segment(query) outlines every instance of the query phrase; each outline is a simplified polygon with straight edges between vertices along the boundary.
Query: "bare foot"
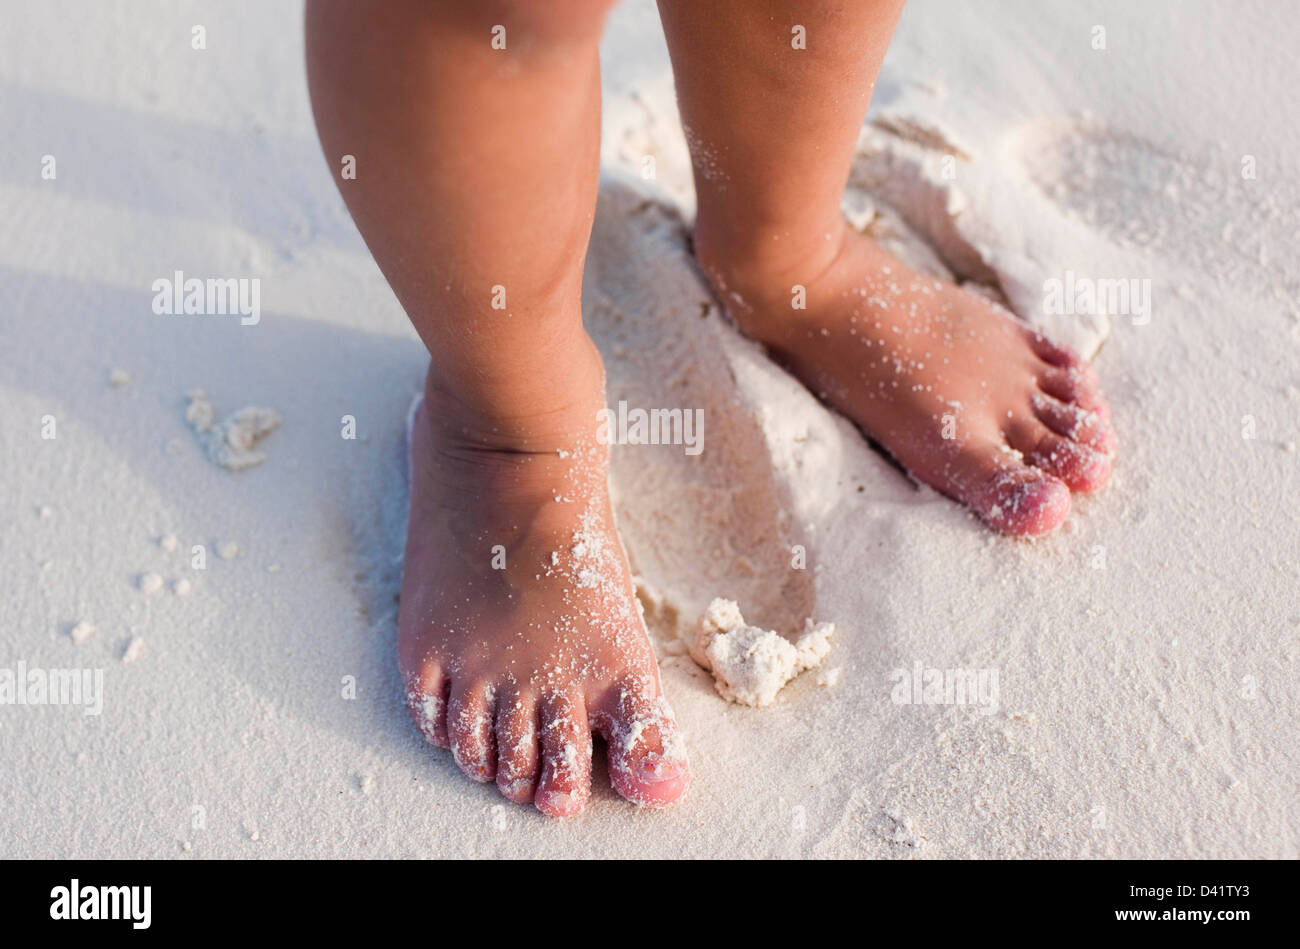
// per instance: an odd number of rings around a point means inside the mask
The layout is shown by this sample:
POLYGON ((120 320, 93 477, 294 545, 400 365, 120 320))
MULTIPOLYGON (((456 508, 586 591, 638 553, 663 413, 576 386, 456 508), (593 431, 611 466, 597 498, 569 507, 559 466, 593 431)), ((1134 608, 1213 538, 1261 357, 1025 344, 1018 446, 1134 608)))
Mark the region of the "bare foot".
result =
POLYGON ((1116 440, 1093 372, 1078 356, 1045 340, 981 297, 910 269, 866 237, 844 225, 842 233, 830 235, 824 246, 796 259, 785 253, 738 264, 718 248, 696 243, 700 260, 731 315, 745 332, 761 342, 817 395, 858 424, 917 479, 966 504, 997 530, 1016 535, 1040 535, 1058 526, 1069 512, 1071 492, 1099 489, 1109 477, 1116 440), (794 309, 795 285, 806 287, 806 309, 794 309))
POLYGON ((589 796, 593 730, 606 740, 612 786, 636 804, 665 805, 680 797, 688 781, 686 760, 671 711, 661 694, 657 665, 639 610, 623 549, 615 532, 606 483, 607 449, 595 441, 596 413, 585 402, 565 419, 548 416, 529 439, 502 439, 489 425, 462 422, 464 407, 432 385, 416 418, 412 440, 413 480, 399 619, 399 658, 411 711, 422 733, 437 746, 451 749, 458 766, 474 781, 495 781, 504 796, 518 803, 532 802, 547 815, 568 816, 581 812, 589 796))

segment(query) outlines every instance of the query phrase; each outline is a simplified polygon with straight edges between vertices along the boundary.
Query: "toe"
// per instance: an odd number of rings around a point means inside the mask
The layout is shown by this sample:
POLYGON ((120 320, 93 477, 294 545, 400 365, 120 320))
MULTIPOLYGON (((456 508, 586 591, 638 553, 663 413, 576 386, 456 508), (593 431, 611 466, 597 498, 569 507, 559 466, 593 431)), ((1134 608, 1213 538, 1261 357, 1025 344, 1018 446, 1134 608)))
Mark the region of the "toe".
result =
POLYGON ((1042 334, 1032 330, 1027 330, 1030 345, 1036 355, 1042 360, 1054 366, 1065 368, 1078 368, 1086 365, 1085 361, 1071 348, 1054 343, 1042 334))
POLYGON ((533 802, 545 815, 561 817, 576 815, 584 808, 590 793, 591 739, 585 706, 579 697, 560 695, 544 697, 540 707, 542 769, 533 802))
POLYGON ((671 803, 681 796, 689 782, 689 771, 685 752, 672 711, 663 697, 658 695, 655 682, 638 680, 624 685, 617 689, 597 719, 599 729, 606 742, 611 782, 618 794, 638 805, 663 806, 671 803))
POLYGON ((431 743, 441 748, 449 748, 445 716, 449 683, 436 666, 429 666, 416 675, 408 675, 406 694, 407 707, 422 735, 431 743))
POLYGON ((1053 530, 1063 522, 1070 510, 1070 490, 1062 481, 1037 468, 1022 464, 1010 464, 994 470, 978 487, 967 503, 992 527, 1004 533, 1019 536, 1037 536, 1053 530))
POLYGON ((1068 514, 1070 506, 1070 490, 1060 480, 1023 462, 1021 455, 1004 444, 1002 431, 994 430, 985 437, 974 438, 947 462, 937 478, 927 479, 933 486, 966 504, 991 527, 1003 533, 1021 536, 1031 536, 1046 533, 1060 524, 1068 514))
POLYGON ((509 692, 498 697, 496 711, 497 785, 504 797, 517 803, 527 803, 533 800, 537 779, 539 757, 536 729, 537 707, 532 697, 509 692))
POLYGON ((1026 460, 1046 472, 1060 479, 1074 491, 1086 492, 1099 489, 1108 480, 1111 469, 1111 456, 1052 432, 1045 432, 1031 451, 1025 453, 1026 460))
POLYGON ((1075 404, 1087 410, 1096 412, 1105 418, 1109 416, 1109 410, 1100 393, 1100 388, 1095 374, 1090 367, 1084 365, 1079 367, 1069 368, 1048 368, 1039 375, 1038 386, 1041 391, 1061 401, 1075 404))
POLYGON ((495 776, 496 757, 493 749, 492 700, 490 687, 477 683, 466 686, 452 685, 447 709, 447 730, 454 759, 463 772, 473 780, 480 782, 491 781, 495 776))
POLYGON ((1116 438, 1110 422, 1096 411, 1091 411, 1074 404, 1062 402, 1040 393, 1034 393, 1032 400, 1035 415, 1050 429, 1058 434, 1103 453, 1110 454, 1116 449, 1116 438))

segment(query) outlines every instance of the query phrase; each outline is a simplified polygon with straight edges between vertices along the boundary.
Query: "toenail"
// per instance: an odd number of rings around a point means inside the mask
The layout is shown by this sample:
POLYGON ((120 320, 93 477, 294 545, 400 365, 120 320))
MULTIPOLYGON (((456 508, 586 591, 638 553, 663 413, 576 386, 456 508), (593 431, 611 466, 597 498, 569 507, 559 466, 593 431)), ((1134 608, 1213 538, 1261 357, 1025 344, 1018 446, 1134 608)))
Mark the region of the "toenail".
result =
POLYGON ((504 796, 513 800, 522 797, 527 794, 531 787, 532 783, 530 779, 525 778, 507 782, 501 786, 501 791, 504 796))
POLYGON ((655 754, 649 754, 637 766, 638 780, 644 783, 658 783, 674 779, 680 776, 683 770, 680 761, 655 754))
POLYGON ((1051 493, 1053 489, 1052 483, 1045 481, 1026 483, 1014 496, 1015 507, 1019 507, 1022 502, 1027 502, 1039 499, 1043 495, 1051 493))
POLYGON ((540 809, 544 803, 546 805, 545 810, 556 812, 562 816, 570 816, 581 809, 579 798, 570 792, 556 791, 538 793, 535 798, 535 802, 540 809))
POLYGON ((466 758, 459 748, 453 748, 453 757, 456 763, 466 775, 475 781, 484 782, 491 780, 487 767, 481 760, 476 762, 466 758))

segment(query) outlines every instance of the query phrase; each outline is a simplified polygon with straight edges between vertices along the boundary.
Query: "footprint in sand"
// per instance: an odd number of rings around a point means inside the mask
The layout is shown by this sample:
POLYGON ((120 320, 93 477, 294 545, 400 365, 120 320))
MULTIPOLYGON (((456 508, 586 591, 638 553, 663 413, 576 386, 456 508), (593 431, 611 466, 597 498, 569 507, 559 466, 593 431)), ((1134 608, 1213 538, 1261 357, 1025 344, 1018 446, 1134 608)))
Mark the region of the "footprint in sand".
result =
POLYGON ((630 408, 703 410, 702 452, 690 455, 679 445, 616 445, 613 450, 611 480, 619 525, 635 573, 649 628, 661 646, 672 644, 719 594, 735 600, 767 627, 793 632, 815 611, 812 570, 791 568, 811 545, 803 526, 807 516, 781 472, 791 471, 795 462, 779 455, 797 451, 820 477, 833 482, 840 465, 837 431, 802 430, 799 444, 768 434, 772 425, 794 425, 790 419, 772 418, 750 389, 777 386, 814 406, 812 398, 724 321, 688 250, 685 224, 676 212, 631 184, 608 175, 602 182, 584 281, 584 319, 606 362, 608 405, 625 401, 630 408))
POLYGON ((1162 266, 1213 276, 1224 289, 1239 294, 1293 298, 1299 288, 1269 268, 1270 257, 1289 252, 1294 240, 1294 213, 1279 203, 1278 190, 1255 178, 1260 172, 1254 157, 1211 144, 1195 154, 1176 154, 1133 133, 1087 119, 1034 123, 1017 133, 1014 150, 1028 180, 1063 214, 1140 259, 1158 256, 1162 266), (1249 213, 1231 213, 1245 202, 1249 213))

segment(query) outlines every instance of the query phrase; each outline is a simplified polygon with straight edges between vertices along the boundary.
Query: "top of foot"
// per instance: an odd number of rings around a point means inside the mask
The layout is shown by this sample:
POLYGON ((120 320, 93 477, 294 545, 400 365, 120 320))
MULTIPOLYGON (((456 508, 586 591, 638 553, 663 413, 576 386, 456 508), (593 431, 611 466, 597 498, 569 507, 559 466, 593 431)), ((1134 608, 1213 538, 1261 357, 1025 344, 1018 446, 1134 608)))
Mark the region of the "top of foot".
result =
POLYGON ((1099 489, 1109 478, 1116 440, 1094 373, 1079 356, 1044 339, 983 297, 910 269, 866 237, 847 227, 834 253, 804 270, 797 266, 733 267, 715 247, 702 260, 732 317, 823 400, 855 422, 919 480, 964 503, 993 528, 1011 535, 1039 535, 1056 528, 1068 515, 1071 493, 1099 489), (804 288, 804 309, 796 308, 795 284, 804 288))

